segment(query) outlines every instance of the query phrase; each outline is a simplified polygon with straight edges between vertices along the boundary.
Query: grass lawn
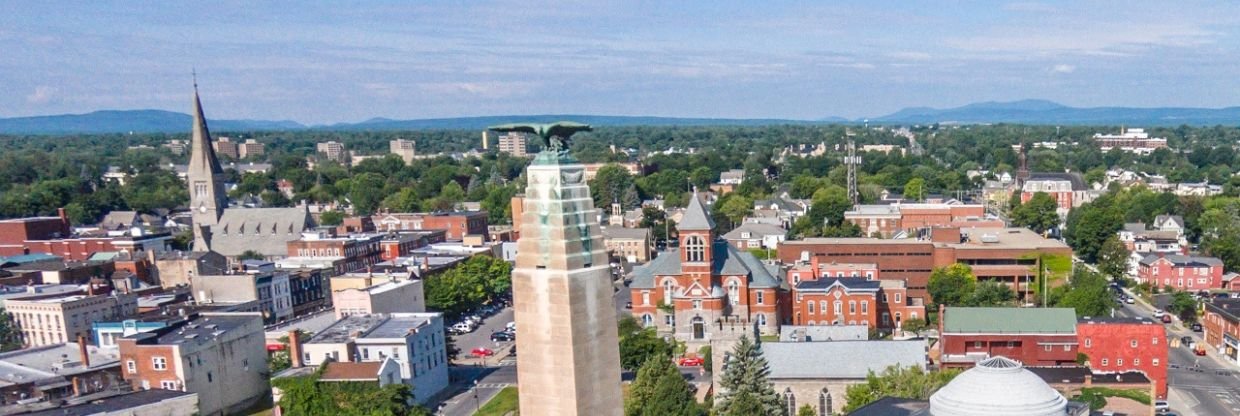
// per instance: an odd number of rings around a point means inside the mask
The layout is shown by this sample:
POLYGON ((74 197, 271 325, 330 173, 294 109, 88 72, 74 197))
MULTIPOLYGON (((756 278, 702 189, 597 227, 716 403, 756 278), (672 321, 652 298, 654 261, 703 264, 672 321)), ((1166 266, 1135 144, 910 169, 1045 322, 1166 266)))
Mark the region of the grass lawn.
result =
POLYGON ((508 387, 503 389, 495 396, 483 405, 480 409, 474 416, 503 416, 511 412, 518 415, 518 392, 516 387, 508 387))
POLYGON ((760 337, 760 341, 763 342, 778 342, 779 340, 779 335, 763 335, 761 336, 760 337))

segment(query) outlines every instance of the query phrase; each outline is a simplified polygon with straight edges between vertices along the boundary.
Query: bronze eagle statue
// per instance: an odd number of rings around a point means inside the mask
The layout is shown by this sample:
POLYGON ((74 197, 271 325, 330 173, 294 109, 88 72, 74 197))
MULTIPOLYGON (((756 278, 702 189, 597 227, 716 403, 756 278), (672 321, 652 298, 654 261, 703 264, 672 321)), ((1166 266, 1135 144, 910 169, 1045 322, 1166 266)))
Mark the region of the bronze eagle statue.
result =
POLYGON ((568 151, 569 139, 573 134, 583 131, 592 131, 592 127, 586 124, 564 121, 551 123, 540 124, 528 123, 518 123, 493 126, 487 129, 499 132, 522 132, 538 135, 542 140, 544 149, 556 152, 568 151))

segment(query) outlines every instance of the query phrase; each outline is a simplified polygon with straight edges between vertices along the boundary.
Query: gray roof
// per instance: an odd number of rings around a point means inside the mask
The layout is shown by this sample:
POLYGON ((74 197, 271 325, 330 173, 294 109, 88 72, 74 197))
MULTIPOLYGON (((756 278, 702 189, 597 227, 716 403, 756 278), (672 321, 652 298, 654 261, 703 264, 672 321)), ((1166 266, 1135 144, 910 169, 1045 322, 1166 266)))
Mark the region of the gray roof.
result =
POLYGON ((242 313, 233 315, 223 314, 202 315, 194 319, 153 332, 140 333, 128 336, 125 338, 135 338, 139 344, 171 345, 184 343, 190 340, 217 337, 229 331, 238 329, 261 319, 261 315, 257 314, 242 313))
POLYGON ((751 238, 760 238, 769 235, 784 235, 788 232, 783 228, 775 225, 747 222, 723 235, 723 238, 730 240, 743 238, 742 233, 747 232, 751 234, 751 238))
POLYGON ((111 211, 103 217, 99 224, 103 228, 111 230, 115 230, 119 227, 131 227, 142 220, 136 211, 111 211))
POLYGON ((301 232, 312 226, 311 218, 305 207, 291 208, 226 208, 218 224, 212 227, 211 249, 225 256, 235 257, 248 250, 253 250, 265 256, 284 256, 288 253, 287 242, 301 239, 301 232))
POLYGON ((1090 189, 1080 173, 1072 172, 1039 172, 1037 173, 1032 173, 1026 182, 1033 181, 1065 181, 1070 182, 1073 191, 1084 191, 1090 189))
POLYGON ((1160 224, 1164 223, 1168 221, 1172 221, 1181 228, 1185 227, 1185 222, 1182 216, 1178 215, 1157 215, 1154 221, 1155 224, 1160 224))
POLYGON ((1215 267, 1222 266, 1222 262, 1218 258, 1212 257, 1176 255, 1172 254, 1151 253, 1146 256, 1139 262, 1144 265, 1151 265, 1160 258, 1164 258, 1174 265, 1184 267, 1215 267))
MULTIPOLYGON (((712 245, 712 273, 718 275, 743 275, 748 277, 748 285, 752 288, 770 288, 783 287, 783 281, 776 277, 780 274, 777 268, 772 268, 760 261, 750 253, 742 251, 724 241, 715 241, 712 245)), ((681 262, 678 249, 673 249, 659 254, 654 260, 633 270, 633 279, 629 287, 640 288, 655 288, 655 276, 676 275, 682 274, 681 262)))
POLYGON ((626 239, 644 239, 648 237, 650 233, 650 229, 646 228, 625 228, 616 226, 612 226, 601 229, 605 239, 613 239, 617 238, 626 239))
POLYGON ((362 338, 372 339, 393 338, 402 338, 412 332, 429 325, 435 317, 440 316, 440 313, 418 313, 416 314, 395 314, 389 315, 389 318, 369 332, 362 336, 362 338))
POLYGON ((769 342, 761 344, 763 354, 769 364, 771 379, 864 379, 870 371, 878 373, 893 365, 903 367, 915 366, 925 370, 927 365, 926 343, 922 340, 910 340, 908 341, 848 341, 826 342, 769 342))
POLYGON ((781 325, 779 340, 783 342, 816 342, 862 340, 869 340, 869 328, 865 325, 818 325, 814 326, 794 325, 781 325))
MULTIPOLYGON (((37 411, 23 414, 30 416, 80 416, 106 414, 128 414, 123 411, 166 401, 180 399, 186 396, 196 395, 197 393, 160 389, 152 389, 138 391, 121 395, 93 399, 87 403, 78 404, 37 411)), ((167 408, 162 411, 169 411, 167 408)))
POLYGON ((881 282, 877 280, 869 280, 859 277, 845 277, 843 278, 823 278, 815 280, 807 280, 799 282, 796 286, 798 290, 804 291, 808 290, 819 291, 817 290, 829 291, 835 286, 839 286, 844 287, 846 291, 871 291, 876 292, 880 289, 881 282))
POLYGON ((715 224, 709 213, 704 206, 699 196, 695 193, 691 198, 691 200, 681 220, 677 225, 677 230, 714 230, 715 224))

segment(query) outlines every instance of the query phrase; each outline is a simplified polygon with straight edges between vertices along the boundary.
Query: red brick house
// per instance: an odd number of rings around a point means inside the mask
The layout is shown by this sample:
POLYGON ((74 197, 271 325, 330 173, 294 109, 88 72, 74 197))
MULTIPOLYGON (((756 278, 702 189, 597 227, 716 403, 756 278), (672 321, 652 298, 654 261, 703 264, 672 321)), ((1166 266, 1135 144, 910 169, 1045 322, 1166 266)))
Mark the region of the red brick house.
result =
POLYGON ((832 277, 841 278, 848 277, 861 278, 865 280, 879 280, 879 269, 876 263, 821 263, 817 257, 812 257, 809 262, 799 262, 789 267, 785 275, 785 280, 790 286, 794 286, 802 281, 813 280, 823 277, 832 277))
POLYGON ((1151 253, 1142 259, 1138 265, 1137 281, 1141 283, 1149 282, 1152 287, 1172 287, 1178 290, 1197 291, 1222 287, 1223 265, 1219 259, 1212 257, 1173 255, 1168 255, 1164 253, 1151 253))
POLYGON ((983 308, 961 307, 942 307, 940 312, 939 327, 941 339, 938 345, 941 366, 948 368, 968 368, 982 360, 1001 355, 1021 362, 1028 366, 1075 366, 1078 349, 1076 312, 1071 308, 1011 308, 999 307, 983 308))
POLYGON ((1096 371, 1105 373, 1135 371, 1140 371, 1154 383, 1157 396, 1164 399, 1167 394, 1167 381, 1168 351, 1166 331, 1163 325, 1147 319, 1135 318, 1092 318, 1086 317, 1077 322, 1077 336, 1080 352, 1087 355, 1090 368, 1096 371))
POLYGON ((1240 299, 1215 299, 1205 304, 1206 313, 1203 319, 1204 339, 1209 348, 1225 360, 1235 364, 1240 364, 1240 312, 1240 299))
POLYGON ((779 278, 781 274, 776 266, 763 263, 751 254, 715 237, 713 221, 701 200, 695 194, 678 226, 680 248, 660 254, 649 263, 634 270, 630 286, 634 317, 647 326, 657 327, 660 332, 673 334, 683 340, 707 341, 715 331, 735 331, 756 326, 762 334, 778 334, 778 325, 784 322, 790 287, 779 278))
POLYGON ((889 281, 869 280, 859 277, 824 277, 820 279, 803 280, 794 287, 791 304, 793 325, 860 325, 887 330, 899 328, 906 319, 922 319, 925 315, 924 306, 911 304, 902 281, 889 281))

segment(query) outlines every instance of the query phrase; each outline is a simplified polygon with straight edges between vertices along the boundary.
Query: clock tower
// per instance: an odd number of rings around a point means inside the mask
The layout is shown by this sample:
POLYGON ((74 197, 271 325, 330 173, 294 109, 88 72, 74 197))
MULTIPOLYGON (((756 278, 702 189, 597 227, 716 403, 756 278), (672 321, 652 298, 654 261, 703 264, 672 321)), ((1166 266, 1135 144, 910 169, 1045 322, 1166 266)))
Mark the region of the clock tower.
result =
POLYGON ((214 152, 201 104, 195 79, 194 85, 191 144, 191 154, 187 171, 187 178, 192 215, 194 240, 192 251, 210 251, 211 227, 217 224, 228 203, 223 184, 224 175, 214 152))

